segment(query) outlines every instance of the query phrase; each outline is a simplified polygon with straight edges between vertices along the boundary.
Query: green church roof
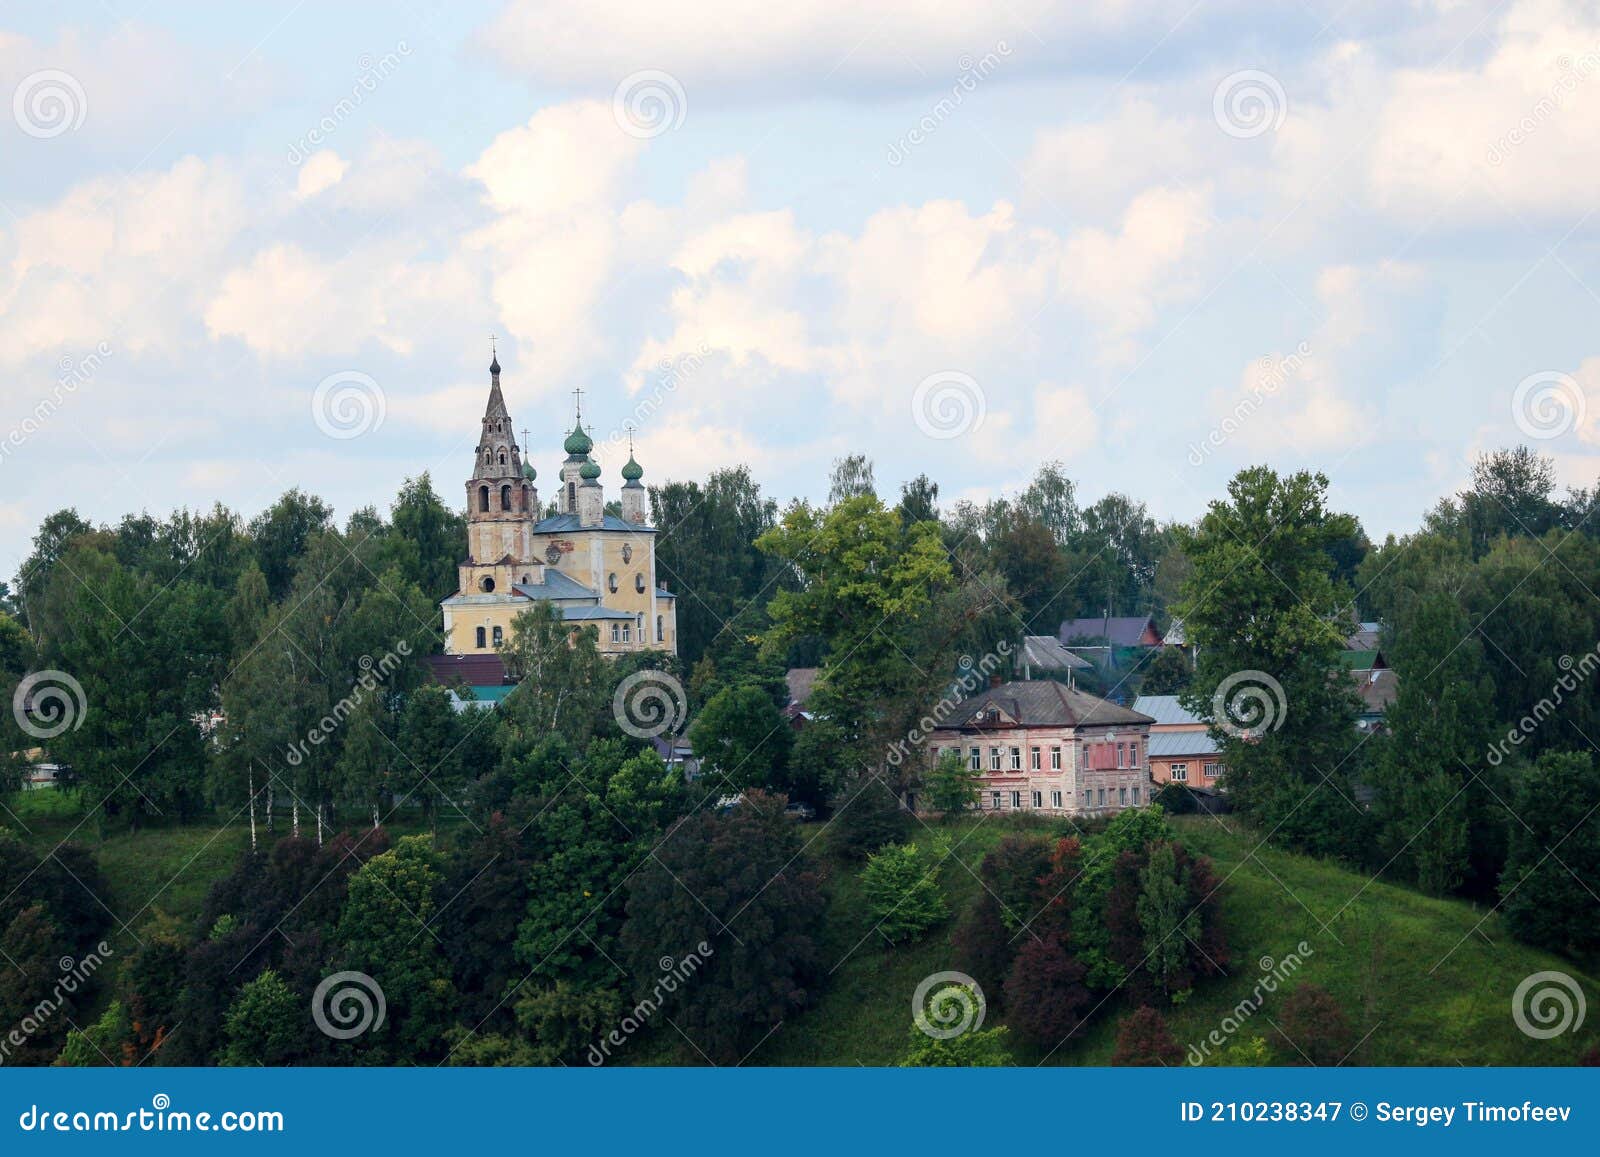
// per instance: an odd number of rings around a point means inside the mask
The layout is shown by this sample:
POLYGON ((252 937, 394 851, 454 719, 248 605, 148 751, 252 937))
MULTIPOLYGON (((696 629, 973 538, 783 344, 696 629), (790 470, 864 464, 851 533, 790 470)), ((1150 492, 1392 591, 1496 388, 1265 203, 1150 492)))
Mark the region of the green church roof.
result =
POLYGON ((589 436, 585 433, 580 425, 575 425, 574 430, 569 434, 564 443, 564 449, 568 454, 577 455, 586 455, 591 451, 593 444, 589 436))
POLYGON ((533 465, 529 462, 525 461, 521 472, 525 480, 532 481, 536 479, 536 471, 533 465))
POLYGON ((593 480, 598 479, 601 474, 601 468, 598 463, 591 461, 585 461, 579 470, 580 476, 586 480, 593 480))
POLYGON ((621 474, 624 479, 630 481, 635 481, 642 477, 643 470, 630 454, 630 458, 621 470, 621 474))

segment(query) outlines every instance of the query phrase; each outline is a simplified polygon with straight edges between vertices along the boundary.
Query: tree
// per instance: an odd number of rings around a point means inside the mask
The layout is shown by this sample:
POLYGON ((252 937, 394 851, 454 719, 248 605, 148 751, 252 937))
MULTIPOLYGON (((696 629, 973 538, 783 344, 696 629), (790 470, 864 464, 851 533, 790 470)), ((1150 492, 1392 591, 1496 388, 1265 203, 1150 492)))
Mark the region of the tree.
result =
POLYGON ((1053 1050, 1074 1034, 1091 1010, 1093 996, 1085 983, 1086 970, 1055 937, 1026 939, 1017 953, 1005 985, 1005 999, 1008 1023, 1021 1037, 1037 1048, 1053 1050))
POLYGON ((1188 687, 1193 677, 1193 668, 1189 656, 1183 648, 1170 646, 1160 648, 1149 662, 1144 665, 1139 690, 1140 695, 1176 695, 1188 687))
POLYGON ((703 774, 711 776, 708 785, 730 795, 751 787, 781 790, 785 783, 795 735, 765 689, 749 682, 723 687, 707 702, 688 733, 696 757, 702 761, 703 774))
POLYGON ((1502 915, 1511 934, 1523 942, 1579 958, 1600 946, 1600 927, 1594 919, 1594 901, 1584 883, 1600 875, 1600 786, 1590 754, 1549 752, 1542 755, 1518 782, 1513 810, 1522 822, 1511 825, 1509 854, 1500 886, 1502 915))
POLYGON ((224 1030, 227 1043, 219 1058, 219 1063, 226 1066, 282 1066, 292 1062, 299 1051, 303 1034, 304 1011, 301 1001, 277 973, 269 969, 244 985, 225 1015, 224 1030))
POLYGON ((392 764, 403 799, 416 799, 421 805, 432 830, 436 833, 441 802, 452 811, 460 809, 456 801, 465 781, 465 768, 462 763, 463 724, 451 703, 447 689, 437 684, 427 684, 410 692, 399 722, 400 745, 392 764))
POLYGON ((1354 1043, 1354 1036, 1339 1005, 1325 989, 1310 983, 1302 983, 1286 996, 1276 1025, 1278 1049, 1282 1062, 1290 1065, 1337 1066, 1346 1059, 1354 1043))
POLYGON ((903 526, 908 527, 918 522, 939 522, 938 500, 939 486, 924 474, 919 474, 916 478, 902 484, 901 499, 898 509, 903 526))
POLYGON ((23 622, 36 639, 41 639, 48 633, 42 613, 45 594, 52 584, 57 564, 79 538, 93 531, 93 526, 79 516, 75 508, 65 508, 44 518, 33 540, 33 552, 23 563, 17 575, 17 602, 23 622))
POLYGON ((943 813, 946 817, 976 808, 979 804, 982 773, 972 769, 967 761, 962 758, 959 751, 947 750, 941 753, 933 768, 925 775, 923 785, 925 802, 931 809, 943 813))
POLYGON ((850 499, 870 496, 876 498, 872 463, 865 455, 853 454, 835 460, 831 469, 828 505, 833 506, 850 499))
POLYGON ((291 488, 273 505, 250 522, 249 533, 255 548, 256 563, 266 578, 273 601, 281 600, 287 592, 295 573, 295 564, 313 533, 329 529, 333 509, 319 498, 304 493, 298 488, 291 488))
POLYGON ((724 812, 703 812, 681 819, 628 886, 627 919, 621 935, 622 963, 634 980, 634 998, 655 1002, 713 1063, 737 1063, 777 1025, 810 1003, 823 976, 818 940, 825 904, 817 875, 805 861, 794 827, 782 817, 780 799, 751 791, 744 803, 724 812), (678 983, 676 991, 657 995, 656 982, 663 975, 662 959, 683 962, 692 951, 702 960, 692 975, 678 983))
POLYGON ((418 587, 434 603, 456 592, 458 584, 457 562, 461 543, 465 537, 465 519, 436 495, 428 472, 414 478, 406 478, 391 508, 392 532, 384 546, 405 580, 418 587))
POLYGON ((609 709, 610 683, 591 628, 573 628, 562 619, 558 608, 547 602, 537 602, 514 618, 510 639, 501 652, 511 675, 519 681, 514 694, 508 695, 499 709, 506 726, 508 753, 523 753, 551 733, 563 734, 580 749, 592 734, 603 708, 609 709))
POLYGON ((350 878, 347 901, 338 926, 338 938, 350 967, 373 977, 385 993, 388 1020, 368 1037, 376 1041, 395 1040, 395 1056, 414 1060, 437 1054, 453 1005, 453 994, 434 922, 441 876, 437 856, 424 836, 403 837, 392 850, 372 858, 350 878))
POLYGON ((881 847, 903 839, 909 828, 909 817, 897 791, 880 775, 861 775, 851 780, 833 802, 833 816, 829 827, 834 848, 846 857, 862 860, 881 847))
POLYGON ((1156 1066, 1173 1067, 1182 1063, 1183 1053, 1160 1013, 1149 1006, 1142 1006, 1120 1022, 1111 1064, 1115 1066, 1156 1066))
POLYGON ((892 945, 917 939, 948 916, 949 906, 939 884, 939 868, 949 852, 948 846, 939 842, 925 854, 917 844, 889 845, 870 857, 861 875, 869 916, 874 920, 874 930, 892 945))
POLYGON ((70 954, 70 946, 44 904, 35 903, 17 913, 0 935, 0 1016, 0 1021, 11 1035, 5 1042, 16 1047, 3 1055, 8 1063, 46 1064, 71 1026, 77 1003, 77 993, 65 991, 56 983, 64 975, 57 962, 70 954))
POLYGON ((1266 467, 1243 470, 1229 484, 1228 499, 1214 501, 1195 529, 1182 531, 1180 545, 1194 565, 1178 612, 1189 643, 1198 648, 1196 675, 1182 699, 1188 709, 1208 720, 1228 770, 1228 788, 1237 808, 1254 816, 1275 842, 1310 852, 1355 857, 1362 852, 1363 818, 1353 801, 1352 758, 1361 741, 1355 729, 1355 697, 1338 661, 1344 638, 1339 625, 1350 599, 1334 580, 1329 545, 1353 533, 1355 520, 1326 509, 1327 478, 1305 472, 1282 478, 1266 467))

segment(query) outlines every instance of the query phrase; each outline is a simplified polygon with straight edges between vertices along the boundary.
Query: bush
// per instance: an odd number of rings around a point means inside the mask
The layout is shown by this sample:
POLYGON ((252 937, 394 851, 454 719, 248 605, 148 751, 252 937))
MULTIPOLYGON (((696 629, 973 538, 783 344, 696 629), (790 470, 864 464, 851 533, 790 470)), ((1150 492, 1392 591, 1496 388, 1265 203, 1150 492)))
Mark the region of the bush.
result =
POLYGON ((909 828, 908 817, 898 794, 880 775, 864 775, 851 782, 833 802, 834 817, 830 826, 834 846, 842 855, 862 861, 883 846, 904 840, 909 828))
POLYGON ((936 1039, 914 1027, 911 1034, 911 1047, 898 1067, 1005 1067, 1015 1063, 1005 1046, 1008 1029, 1003 1027, 987 1030, 970 1031, 949 1039, 936 1039))
POLYGON ((1111 1064, 1115 1066, 1158 1066, 1171 1067, 1181 1064, 1183 1054, 1160 1013, 1148 1006, 1143 1006, 1127 1017, 1120 1024, 1111 1064))
POLYGON ((889 845, 870 857, 861 877, 869 913, 874 919, 876 929, 891 945, 914 940, 948 916, 949 907, 938 880, 940 866, 949 849, 941 840, 925 856, 915 844, 889 845))
POLYGON ((1334 1066, 1346 1059, 1354 1042, 1354 1036, 1339 1005, 1325 989, 1313 984, 1302 984, 1289 994, 1283 1004, 1277 1026, 1279 1053, 1284 1063, 1296 1065, 1334 1066))
POLYGON ((1004 988, 1008 1022, 1025 1040, 1039 1048, 1051 1050, 1069 1038, 1082 1023, 1091 1006, 1092 994, 1084 982, 1086 970, 1056 939, 1029 937, 1017 954, 1004 988))

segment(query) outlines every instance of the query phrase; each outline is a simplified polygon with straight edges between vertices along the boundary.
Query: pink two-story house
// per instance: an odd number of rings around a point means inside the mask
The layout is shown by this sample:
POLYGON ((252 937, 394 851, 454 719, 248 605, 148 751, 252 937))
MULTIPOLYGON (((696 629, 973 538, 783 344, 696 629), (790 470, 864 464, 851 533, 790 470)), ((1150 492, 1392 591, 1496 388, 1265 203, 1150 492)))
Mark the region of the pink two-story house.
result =
POLYGON ((957 751, 970 767, 983 775, 980 809, 1074 814, 1108 812, 1148 804, 1151 787, 1147 758, 1150 717, 1057 682, 1045 680, 1007 683, 985 689, 969 698, 929 736, 932 760, 949 750, 957 751))

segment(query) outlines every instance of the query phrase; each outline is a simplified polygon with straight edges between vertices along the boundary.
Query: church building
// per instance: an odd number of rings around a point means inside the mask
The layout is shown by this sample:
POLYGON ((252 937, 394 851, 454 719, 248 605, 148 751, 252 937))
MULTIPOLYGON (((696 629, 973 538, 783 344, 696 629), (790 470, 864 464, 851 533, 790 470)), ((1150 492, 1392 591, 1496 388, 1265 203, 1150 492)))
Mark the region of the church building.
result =
POLYGON ((622 469, 618 513, 607 513, 600 464, 589 457, 594 445, 579 416, 565 443, 553 513, 546 515, 540 505, 534 465, 523 457, 501 389, 498 357, 490 365, 491 385, 472 473, 467 483, 467 539, 465 559, 459 565, 459 591, 441 602, 447 656, 494 655, 510 638, 516 616, 537 601, 549 601, 570 624, 597 628, 599 650, 606 655, 646 649, 676 653, 675 596, 658 584, 655 566, 655 529, 649 526, 648 495, 640 480, 643 472, 631 454, 622 469))

